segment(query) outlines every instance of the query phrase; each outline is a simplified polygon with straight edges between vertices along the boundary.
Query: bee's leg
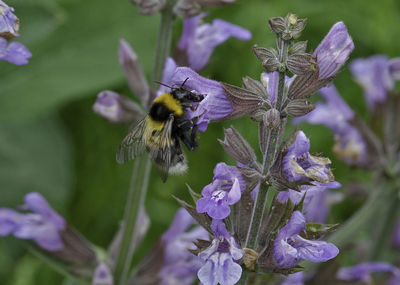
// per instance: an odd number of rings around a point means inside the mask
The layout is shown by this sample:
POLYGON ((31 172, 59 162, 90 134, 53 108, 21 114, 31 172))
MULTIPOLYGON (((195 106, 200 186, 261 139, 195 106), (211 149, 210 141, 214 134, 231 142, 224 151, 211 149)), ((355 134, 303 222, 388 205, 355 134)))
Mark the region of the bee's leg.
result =
POLYGON ((190 132, 185 132, 181 133, 179 137, 189 150, 192 151, 196 150, 198 146, 196 139, 196 133, 193 134, 193 130, 189 133, 190 132))
POLYGON ((193 124, 194 124, 192 120, 188 120, 184 119, 185 120, 182 120, 178 122, 177 121, 177 126, 182 132, 186 132, 190 130, 192 128, 193 124))

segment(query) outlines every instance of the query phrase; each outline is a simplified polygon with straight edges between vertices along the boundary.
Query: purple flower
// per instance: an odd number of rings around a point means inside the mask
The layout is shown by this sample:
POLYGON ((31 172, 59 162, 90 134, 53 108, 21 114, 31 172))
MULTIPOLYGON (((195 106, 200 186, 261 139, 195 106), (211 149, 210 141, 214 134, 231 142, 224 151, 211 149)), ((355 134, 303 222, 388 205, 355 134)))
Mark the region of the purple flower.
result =
POLYGON ((317 57, 317 61, 319 68, 319 78, 324 79, 333 76, 337 73, 339 69, 347 60, 350 54, 354 48, 354 44, 351 37, 348 33, 347 29, 343 22, 338 22, 333 26, 314 52, 313 55, 317 57))
MULTIPOLYGON (((394 86, 394 81, 391 75, 389 58, 383 55, 375 55, 368 58, 362 59, 357 59, 351 62, 350 69, 356 80, 364 89, 364 94, 367 104, 370 109, 374 109, 376 103, 382 103, 386 98, 387 91, 392 90, 394 86)), ((392 62, 392 73, 396 75, 396 69, 398 71, 396 62, 392 62)))
POLYGON ((196 273, 204 263, 200 258, 188 251, 190 249, 195 249, 193 242, 197 240, 197 239, 208 240, 208 232, 199 226, 187 231, 195 222, 185 209, 180 208, 177 213, 172 224, 166 233, 162 237, 162 241, 164 245, 164 265, 159 275, 161 279, 160 285, 172 285, 176 284, 189 285, 193 283, 196 273))
POLYGON ((333 181, 333 175, 330 169, 331 161, 327 158, 320 157, 309 154, 310 143, 303 131, 298 131, 296 137, 295 142, 289 147, 287 153, 284 157, 282 162, 283 164, 283 171, 289 181, 294 182, 316 181, 322 183, 327 183, 333 181))
POLYGON ((326 103, 317 103, 314 110, 305 116, 295 119, 294 122, 298 123, 304 120, 311 124, 322 124, 330 128, 335 134, 335 145, 333 149, 334 153, 340 158, 350 164, 359 164, 364 162, 367 157, 367 148, 366 144, 358 130, 349 123, 349 120, 354 119, 354 112, 339 95, 335 87, 332 84, 331 86, 323 88, 319 91, 326 100, 326 103))
POLYGON ((113 277, 109 268, 105 263, 100 263, 96 268, 94 273, 92 285, 113 285, 113 277))
POLYGON ((338 279, 348 281, 358 281, 366 283, 371 283, 372 279, 370 275, 372 273, 385 273, 385 272, 394 274, 397 278, 399 277, 400 269, 392 265, 385 262, 365 262, 354 266, 342 268, 339 269, 336 276, 338 279))
POLYGON ((214 219, 225 219, 230 213, 230 208, 229 206, 234 204, 240 200, 242 191, 245 189, 245 182, 241 175, 240 171, 235 166, 229 166, 224 163, 220 163, 215 166, 214 173, 213 182, 204 187, 202 191, 202 195, 203 197, 198 200, 196 210, 200 213, 208 212, 206 213, 214 219))
POLYGON ((133 94, 141 100, 143 106, 147 106, 150 96, 150 92, 148 84, 141 66, 139 62, 138 57, 127 41, 121 39, 120 42, 118 57, 119 58, 119 62, 123 70, 128 84, 133 94))
POLYGON ((307 185, 300 186, 300 191, 297 191, 290 189, 287 191, 282 191, 278 193, 277 199, 281 202, 287 202, 289 198, 292 203, 296 205, 300 202, 305 194, 302 211, 305 217, 307 222, 318 223, 322 223, 325 221, 328 214, 330 210, 331 205, 338 202, 342 200, 342 193, 337 193, 331 192, 329 189, 341 187, 341 184, 335 181, 333 182, 311 186, 307 185))
POLYGON ((400 219, 398 219, 396 226, 394 230, 392 241, 393 245, 398 248, 400 248, 400 219))
POLYGON ((394 58, 389 61, 389 72, 391 76, 394 80, 400 80, 400 58, 394 58))
POLYGON ((202 19, 207 16, 207 13, 203 13, 191 18, 185 19, 183 33, 179 43, 179 49, 186 51, 187 57, 188 57, 189 67, 197 71, 202 69, 207 63, 215 47, 221 44, 231 37, 234 37, 240 40, 249 40, 251 37, 251 32, 243 28, 220 19, 214 19, 212 24, 206 23, 201 23, 202 19))
MULTIPOLYGON (((206 97, 195 107, 198 108, 194 111, 187 109, 187 118, 192 119, 199 116, 199 119, 196 124, 198 126, 198 130, 204 132, 207 128, 209 122, 213 120, 218 120, 222 119, 231 113, 233 106, 227 98, 225 93, 220 83, 219 82, 202 77, 190 68, 184 67, 178 67, 172 58, 168 58, 166 61, 163 73, 162 80, 163 83, 173 86, 179 86, 188 78, 184 86, 206 97)), ((170 91, 168 87, 161 86, 157 92, 157 95, 170 91)))
POLYGON ((285 279, 281 284, 282 285, 304 285, 304 273, 302 272, 298 272, 293 274, 288 275, 285 279))
POLYGON ((245 252, 240 248, 232 235, 228 233, 222 220, 213 220, 212 226, 215 237, 210 246, 206 249, 199 253, 199 257, 207 262, 200 268, 197 275, 200 281, 205 285, 216 285, 219 283, 223 285, 232 285, 237 283, 241 277, 242 271, 241 266, 234 261, 242 258, 245 252))
POLYGON ((298 234, 305 229, 306 222, 302 213, 298 211, 294 211, 288 223, 279 232, 274 242, 273 254, 277 265, 281 268, 289 268, 294 266, 304 259, 313 262, 323 262, 336 257, 339 251, 335 245, 322 241, 317 241, 315 240, 311 241, 303 238, 298 234))
POLYGON ((28 60, 32 55, 28 49, 22 44, 18 42, 13 42, 9 44, 5 38, 0 37, 0 60, 5 60, 16 65, 24 65, 28 63, 28 60))
POLYGON ((7 4, 0 0, 0 37, 4 37, 4 38, 8 39, 19 36, 18 32, 19 30, 19 20, 14 14, 14 8, 8 6, 7 4))
POLYGON ((101 116, 107 119, 111 122, 115 123, 119 123, 122 119, 123 115, 123 111, 121 103, 121 99, 120 95, 112 91, 103 91, 98 94, 96 102, 93 106, 93 110, 101 116))
POLYGON ((0 235, 4 236, 12 233, 15 237, 22 239, 31 239, 37 243, 42 248, 49 251, 58 251, 64 248, 60 232, 64 231, 66 227, 66 223, 64 219, 54 211, 43 197, 38 193, 33 192, 27 194, 25 197, 25 204, 20 208, 23 210, 29 210, 32 212, 26 213, 21 213, 11 209, 3 208, 0 209, 0 235))

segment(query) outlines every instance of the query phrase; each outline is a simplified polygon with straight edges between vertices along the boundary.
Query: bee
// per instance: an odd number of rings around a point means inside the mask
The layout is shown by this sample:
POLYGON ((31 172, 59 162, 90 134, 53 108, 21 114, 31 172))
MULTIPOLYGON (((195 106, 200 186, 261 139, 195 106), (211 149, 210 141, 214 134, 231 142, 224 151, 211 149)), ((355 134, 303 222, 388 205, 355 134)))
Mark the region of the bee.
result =
POLYGON ((192 103, 200 102, 204 99, 204 95, 194 93, 184 86, 188 78, 178 87, 172 87, 159 82, 159 84, 169 87, 172 91, 162 94, 154 99, 147 115, 135 125, 121 143, 117 151, 116 158, 118 163, 124 163, 140 155, 145 149, 149 154, 149 158, 157 165, 161 178, 165 182, 169 173, 174 174, 179 174, 185 172, 188 168, 185 156, 181 147, 180 140, 191 151, 196 150, 198 146, 196 134, 198 129, 196 123, 198 117, 191 120, 186 118, 186 109, 196 110, 192 103))

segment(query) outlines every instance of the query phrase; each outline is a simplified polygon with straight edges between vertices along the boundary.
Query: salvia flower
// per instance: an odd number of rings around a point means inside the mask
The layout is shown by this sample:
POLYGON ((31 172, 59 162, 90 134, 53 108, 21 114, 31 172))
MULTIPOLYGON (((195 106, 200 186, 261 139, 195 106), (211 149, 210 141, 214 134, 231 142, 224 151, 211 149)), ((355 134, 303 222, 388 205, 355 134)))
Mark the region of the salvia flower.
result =
POLYGON ((60 233, 66 229, 66 223, 64 219, 54 211, 43 197, 38 193, 33 192, 27 194, 25 197, 25 203, 20 209, 31 211, 26 213, 14 211, 14 210, 6 208, 0 208, 0 235, 4 236, 11 234, 20 239, 30 239, 37 243, 42 248, 49 251, 58 251, 64 248, 63 242, 60 233))
POLYGON ((281 284, 282 285, 304 285, 304 273, 302 272, 298 272, 296 273, 295 273, 288 275, 285 279, 281 284))
POLYGON ((14 37, 18 37, 19 25, 19 20, 13 13, 14 9, 6 4, 0 0, 0 60, 5 60, 16 65, 24 65, 28 63, 28 60, 32 55, 28 49, 21 43, 17 42, 8 43, 8 40, 14 37))
POLYGON ((386 100, 387 92, 393 89, 394 85, 394 81, 397 77, 400 69, 398 63, 400 59, 389 60, 388 56, 380 55, 375 55, 368 58, 362 59, 357 59, 351 62, 350 69, 356 80, 364 89, 364 94, 367 104, 370 109, 374 109, 376 103, 381 103, 386 100))
POLYGON ((305 116, 294 119, 295 123, 306 121, 311 124, 323 124, 332 130, 335 134, 335 144, 333 150, 338 157, 350 164, 361 164, 367 159, 367 145, 363 138, 357 129, 348 122, 353 119, 355 115, 353 111, 340 96, 335 87, 332 85, 321 89, 319 91, 326 101, 325 103, 318 102, 315 106, 314 110, 305 116))
POLYGON ((166 233, 162 237, 162 241, 164 245, 164 264, 159 274, 161 280, 160 285, 171 285, 178 284, 189 285, 193 283, 197 272, 204 263, 200 258, 190 252, 189 249, 195 249, 193 242, 199 239, 204 240, 208 240, 208 232, 199 226, 187 231, 195 222, 193 218, 189 215, 185 209, 180 208, 177 213, 172 224, 166 233))
POLYGON ((120 41, 118 57, 119 58, 119 62, 123 70, 128 84, 133 94, 141 100, 143 106, 146 106, 148 103, 150 92, 148 84, 141 66, 138 59, 137 55, 127 41, 121 39, 120 41))
POLYGON ((104 263, 100 263, 96 268, 93 276, 93 280, 92 284, 95 285, 113 285, 113 277, 111 272, 108 266, 104 263))
POLYGON ((303 207, 302 212, 305 217, 307 222, 317 223, 321 223, 325 222, 327 216, 330 210, 331 205, 338 202, 342 200, 342 193, 332 192, 328 189, 338 188, 341 187, 341 184, 335 181, 334 182, 324 183, 326 184, 319 183, 316 185, 303 185, 299 187, 300 191, 297 191, 290 189, 287 191, 282 191, 278 193, 277 199, 281 202, 286 202, 290 199, 291 202, 295 205, 299 204, 304 196, 303 207))
POLYGON ((208 215, 214 219, 225 219, 230 213, 230 206, 236 203, 240 200, 242 191, 245 189, 245 182, 239 170, 233 166, 229 166, 224 163, 220 163, 215 166, 214 173, 213 182, 204 187, 202 191, 202 197, 197 202, 197 212, 202 213, 207 212, 208 215))
MULTIPOLYGON (((187 79, 185 86, 187 88, 205 96, 205 97, 196 107, 194 111, 187 109, 187 118, 192 119, 199 116, 199 119, 196 123, 198 130, 204 132, 207 128, 210 121, 220 120, 226 117, 233 109, 232 105, 228 99, 220 83, 216 81, 205 78, 201 76, 191 69, 187 67, 178 67, 172 58, 168 58, 166 61, 162 78, 163 83, 173 86, 179 86, 187 79)), ((157 95, 161 94, 161 93, 170 91, 167 87, 163 86, 157 91, 157 95)))
POLYGON ((347 60, 350 54, 354 48, 354 44, 351 37, 348 33, 347 29, 343 22, 339 22, 334 24, 328 33, 319 45, 315 50, 313 54, 317 59, 317 61, 319 68, 319 79, 323 79, 335 76, 339 69, 347 60))
POLYGON ((128 123, 134 121, 135 118, 144 114, 142 110, 138 105, 128 98, 120 95, 112 91, 106 90, 99 93, 96 101, 93 106, 93 110, 98 114, 112 123, 128 123))
POLYGON ((196 16, 189 18, 184 21, 184 28, 182 36, 179 43, 179 49, 186 52, 188 59, 188 66, 197 71, 205 67, 214 49, 231 37, 234 37, 240 40, 249 40, 251 37, 251 32, 243 28, 220 19, 214 19, 212 23, 201 23, 202 19, 207 16, 207 13, 203 13, 196 16))
POLYGON ((242 273, 242 267, 234 261, 243 258, 244 252, 238 245, 234 238, 226 229, 225 225, 222 220, 213 220, 212 227, 215 237, 210 246, 197 255, 206 262, 200 269, 197 274, 201 283, 205 285, 216 285, 219 283, 222 285, 232 285, 238 282, 242 273))
POLYGON ((273 254, 277 265, 281 268, 289 268, 294 266, 304 259, 313 262, 323 262, 336 257, 339 252, 338 248, 333 244, 322 241, 305 239, 300 236, 300 232, 305 230, 306 222, 305 218, 302 213, 298 211, 294 211, 288 223, 279 232, 274 242, 273 254))
POLYGON ((316 181, 322 183, 327 183, 333 181, 334 178, 330 168, 331 161, 327 158, 320 157, 309 154, 310 143, 304 132, 300 131, 296 133, 296 138, 293 144, 288 148, 287 153, 284 157, 282 162, 283 164, 283 170, 285 175, 290 182, 297 182, 316 181))
POLYGON ((19 19, 15 16, 14 12, 14 8, 8 6, 7 4, 0 0, 0 37, 4 37, 4 38, 8 39, 19 36, 18 32, 19 30, 19 19))
POLYGON ((399 278, 400 274, 400 269, 388 263, 384 262, 365 262, 354 266, 342 268, 339 269, 336 276, 338 279, 348 281, 357 281, 370 284, 372 282, 371 273, 392 273, 395 277, 399 278))
POLYGON ((8 43, 6 39, 1 37, 0 38, 0 60, 4 60, 7 61, 16 65, 24 65, 28 63, 28 60, 32 55, 28 49, 22 44, 18 42, 16 42, 8 43))

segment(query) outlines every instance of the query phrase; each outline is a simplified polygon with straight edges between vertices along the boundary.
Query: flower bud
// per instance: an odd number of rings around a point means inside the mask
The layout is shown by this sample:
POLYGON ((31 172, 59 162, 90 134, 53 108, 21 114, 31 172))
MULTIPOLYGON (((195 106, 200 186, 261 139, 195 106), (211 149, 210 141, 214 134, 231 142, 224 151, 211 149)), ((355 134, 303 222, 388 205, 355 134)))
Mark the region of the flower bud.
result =
POLYGON ((281 68, 281 64, 278 57, 278 53, 275 49, 271 48, 253 47, 253 51, 256 56, 262 63, 267 72, 273 72, 281 68))
POLYGON ((269 96, 263 84, 259 81, 255 80, 250 77, 247 76, 242 79, 243 85, 244 88, 253 92, 260 95, 266 99, 269 99, 269 96))
POLYGON ((225 136, 224 141, 218 140, 228 154, 234 158, 237 161, 241 163, 250 167, 256 165, 257 159, 253 149, 248 143, 240 134, 240 133, 232 127, 224 130, 225 136))
POLYGON ((278 34, 282 33, 285 29, 285 20, 281 17, 275 17, 270 19, 269 19, 268 23, 270 27, 273 32, 273 33, 278 34))
POLYGON ((121 39, 120 41, 119 54, 119 62, 123 69, 129 86, 132 91, 141 101, 143 106, 147 106, 150 94, 149 87, 140 64, 138 58, 136 54, 130 46, 125 40, 121 39))
POLYGON ((93 106, 93 110, 101 116, 109 120, 110 122, 119 124, 132 122, 140 117, 144 116, 144 114, 140 107, 133 101, 125 97, 121 96, 116 93, 112 91, 103 91, 98 94, 96 102, 93 106))
POLYGON ((152 15, 160 11, 165 6, 166 2, 166 0, 131 0, 133 4, 139 7, 139 14, 146 15, 152 15))
POLYGON ((298 41, 300 42, 296 42, 293 46, 291 46, 288 52, 290 54, 302 54, 306 52, 307 44, 309 42, 305 41, 298 41))
POLYGON ((305 53, 299 53, 290 55, 286 61, 286 65, 289 70, 293 73, 297 75, 302 75, 310 71, 315 70, 316 62, 313 57, 312 55, 305 53))
POLYGON ((286 113, 287 111, 288 115, 296 117, 301 116, 303 116, 314 110, 315 106, 309 101, 302 99, 294 99, 296 100, 291 100, 286 108, 286 113))
POLYGON ((280 123, 280 112, 276 109, 269 109, 264 116, 264 121, 265 125, 271 129, 275 129, 280 123))
POLYGON ((100 263, 96 268, 94 273, 92 285, 113 285, 113 279, 111 271, 109 267, 104 263, 100 263))
POLYGON ((200 13, 202 7, 197 1, 193 0, 179 0, 174 7, 173 10, 175 14, 183 18, 189 18, 196 15, 200 13))

